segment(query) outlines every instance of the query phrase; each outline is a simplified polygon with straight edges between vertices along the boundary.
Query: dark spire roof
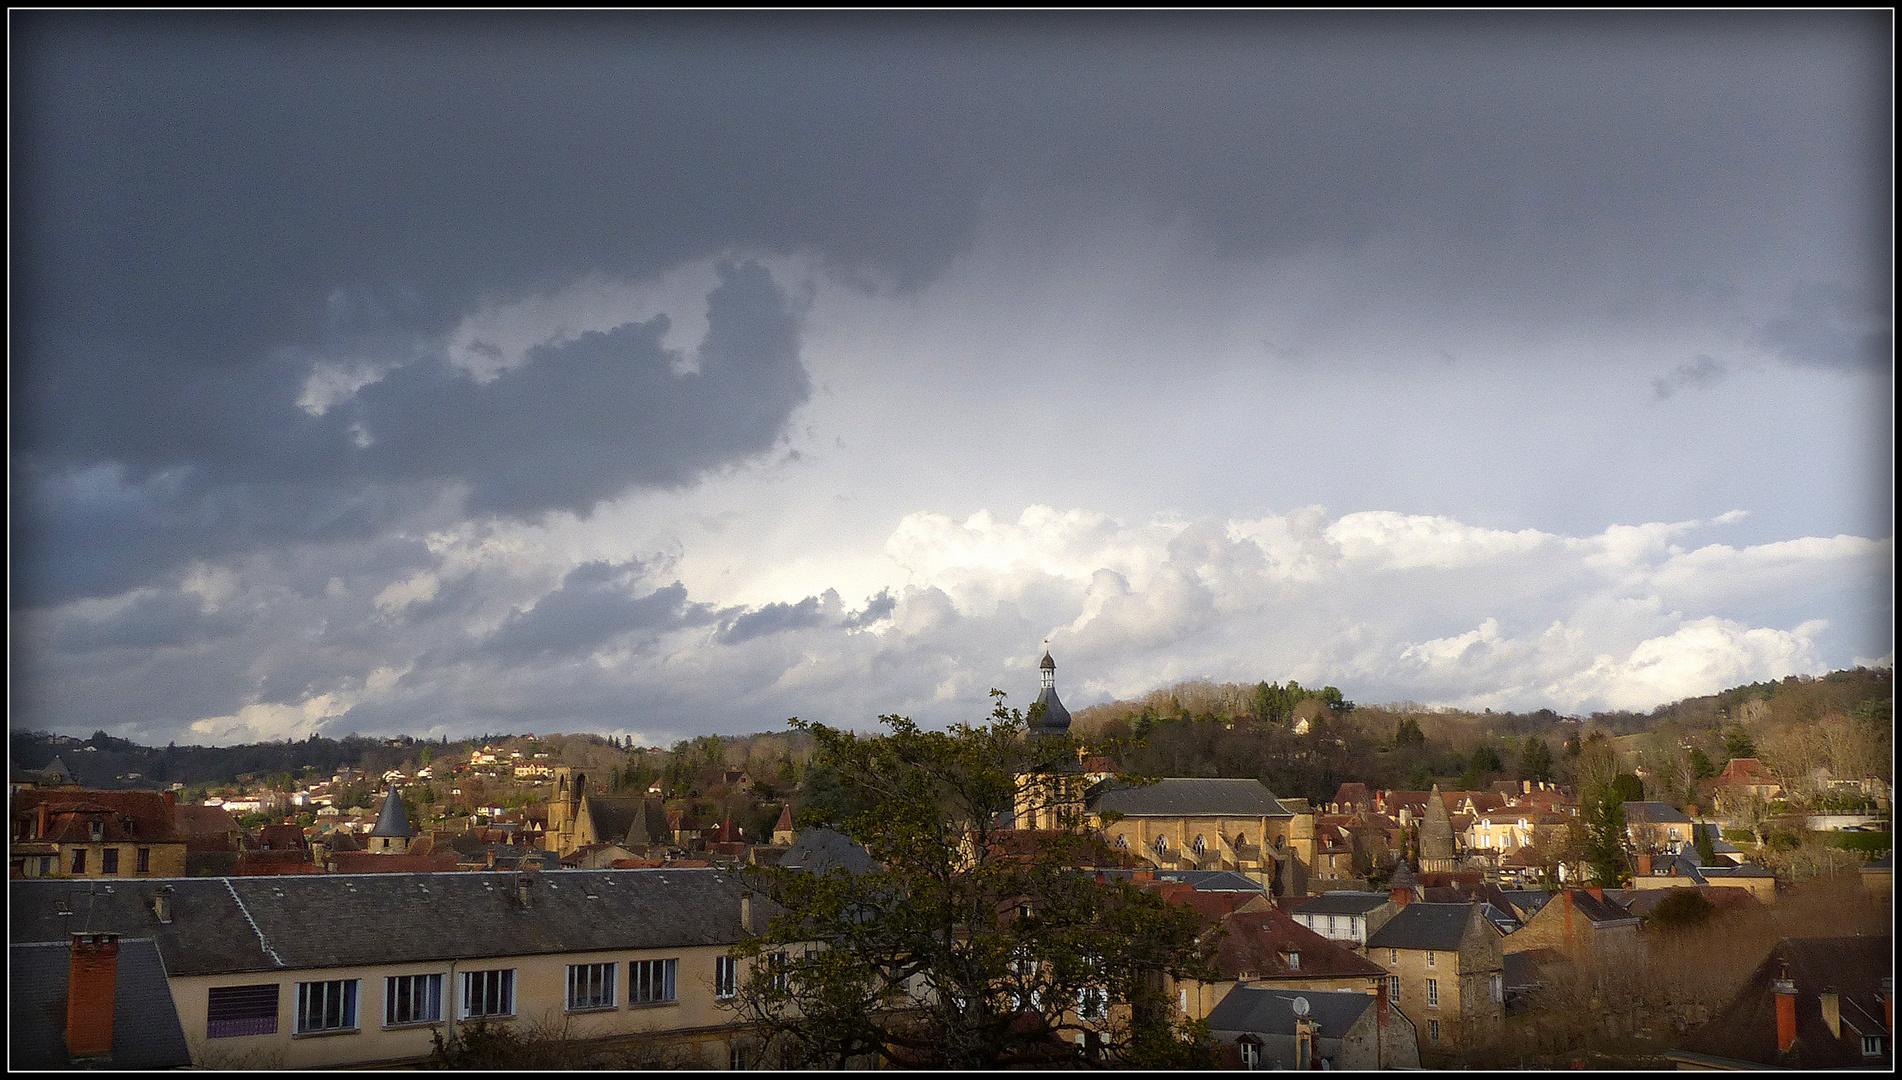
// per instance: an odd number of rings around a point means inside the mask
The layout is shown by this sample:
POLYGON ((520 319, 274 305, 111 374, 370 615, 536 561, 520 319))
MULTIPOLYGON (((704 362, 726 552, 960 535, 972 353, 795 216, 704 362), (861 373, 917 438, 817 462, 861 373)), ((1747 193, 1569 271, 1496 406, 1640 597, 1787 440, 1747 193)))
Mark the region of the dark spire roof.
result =
POLYGON ((412 838, 417 834, 408 821, 405 809, 395 786, 391 786, 376 824, 368 835, 375 837, 389 837, 412 838))
POLYGON ((1047 649, 1040 663, 1043 685, 1031 711, 1034 717, 1029 727, 1029 732, 1034 735, 1055 735, 1066 734, 1071 724, 1071 716, 1058 697, 1054 684, 1054 662, 1047 649))

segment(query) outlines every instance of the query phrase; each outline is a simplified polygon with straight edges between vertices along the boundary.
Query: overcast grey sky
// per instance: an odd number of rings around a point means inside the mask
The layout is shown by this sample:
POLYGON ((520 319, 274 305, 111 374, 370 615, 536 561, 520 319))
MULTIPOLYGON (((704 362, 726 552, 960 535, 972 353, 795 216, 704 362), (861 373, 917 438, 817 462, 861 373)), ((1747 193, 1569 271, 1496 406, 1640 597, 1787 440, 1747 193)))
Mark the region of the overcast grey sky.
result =
POLYGON ((164 744, 367 733, 614 732, 650 740, 779 729, 788 715, 857 726, 894 711, 934 724, 982 716, 991 686, 1028 705, 1046 637, 1072 709, 1190 677, 1337 684, 1351 699, 1504 708, 1637 709, 1758 679, 1893 661, 1890 13, 1353 15, 65 14, 13 12, 12 725, 164 744))

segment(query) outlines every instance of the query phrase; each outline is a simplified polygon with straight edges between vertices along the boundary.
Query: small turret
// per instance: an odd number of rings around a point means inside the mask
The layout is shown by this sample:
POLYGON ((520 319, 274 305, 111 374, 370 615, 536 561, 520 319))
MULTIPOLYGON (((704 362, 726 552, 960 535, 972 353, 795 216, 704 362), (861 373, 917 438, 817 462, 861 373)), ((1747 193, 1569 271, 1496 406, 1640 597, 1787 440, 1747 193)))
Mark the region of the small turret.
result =
POLYGON ((1047 649, 1040 663, 1042 685, 1040 693, 1032 707, 1034 718, 1029 727, 1030 734, 1058 735, 1067 733, 1071 723, 1071 716, 1061 702, 1055 688, 1055 663, 1047 649))

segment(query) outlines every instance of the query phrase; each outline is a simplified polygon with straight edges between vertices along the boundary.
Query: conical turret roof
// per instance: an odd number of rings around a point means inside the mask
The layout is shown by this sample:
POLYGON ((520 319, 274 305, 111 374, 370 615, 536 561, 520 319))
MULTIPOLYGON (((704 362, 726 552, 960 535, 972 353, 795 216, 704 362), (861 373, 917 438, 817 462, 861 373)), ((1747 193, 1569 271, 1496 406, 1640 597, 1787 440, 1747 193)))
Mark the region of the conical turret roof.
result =
POLYGON ((414 838, 416 834, 408 820, 406 812, 396 787, 392 786, 389 790, 376 824, 368 835, 373 837, 414 838))

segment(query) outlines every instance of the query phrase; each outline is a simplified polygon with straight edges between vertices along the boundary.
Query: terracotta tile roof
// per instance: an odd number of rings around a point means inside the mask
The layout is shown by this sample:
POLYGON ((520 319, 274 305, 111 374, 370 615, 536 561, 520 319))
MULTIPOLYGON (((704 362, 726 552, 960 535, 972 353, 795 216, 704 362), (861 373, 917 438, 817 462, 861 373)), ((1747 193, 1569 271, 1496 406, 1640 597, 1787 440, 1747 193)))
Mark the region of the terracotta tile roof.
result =
POLYGON ((1232 979, 1268 980, 1298 978, 1359 976, 1380 977, 1386 971, 1379 965, 1305 927, 1281 910, 1269 908, 1226 915, 1221 924, 1226 933, 1219 945, 1216 960, 1225 977, 1232 979), (1298 968, 1294 967, 1289 953, 1298 955, 1298 968))
POLYGON ((91 823, 97 820, 103 827, 103 840, 152 843, 180 841, 169 794, 153 791, 99 791, 80 789, 24 789, 11 796, 12 835, 62 842, 92 842, 91 823))

